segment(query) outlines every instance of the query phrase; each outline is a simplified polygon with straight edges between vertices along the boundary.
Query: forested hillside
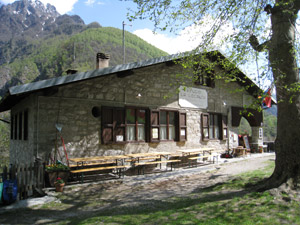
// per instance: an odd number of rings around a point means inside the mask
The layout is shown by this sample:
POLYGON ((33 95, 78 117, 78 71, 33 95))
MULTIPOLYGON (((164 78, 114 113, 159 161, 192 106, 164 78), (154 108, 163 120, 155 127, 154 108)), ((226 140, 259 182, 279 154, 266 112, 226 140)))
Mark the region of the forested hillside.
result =
MULTIPOLYGON (((95 70, 96 60, 96 53, 101 52, 111 55, 110 66, 122 64, 123 60, 122 39, 122 32, 120 29, 108 27, 102 28, 89 28, 72 36, 63 34, 58 36, 54 35, 46 38, 31 41, 25 48, 28 54, 22 55, 9 64, 0 65, 0 77, 9 77, 8 81, 3 84, 0 93, 1 97, 6 92, 8 87, 38 80, 61 76, 66 74, 66 70, 71 69, 75 69, 79 71, 95 70)), ((126 31, 126 62, 134 62, 164 55, 166 55, 166 53, 147 43, 138 37, 126 31)), ((7 54, 9 54, 9 48, 6 48, 7 54)))

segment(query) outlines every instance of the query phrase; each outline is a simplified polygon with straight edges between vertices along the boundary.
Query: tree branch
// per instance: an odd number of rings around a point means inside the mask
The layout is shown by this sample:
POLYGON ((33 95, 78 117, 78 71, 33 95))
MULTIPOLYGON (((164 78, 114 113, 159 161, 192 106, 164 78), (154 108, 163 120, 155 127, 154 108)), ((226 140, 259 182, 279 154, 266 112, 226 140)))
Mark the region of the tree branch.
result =
POLYGON ((250 44, 255 51, 262 52, 263 50, 268 48, 268 45, 269 41, 267 41, 261 44, 259 44, 257 37, 255 35, 251 35, 249 39, 250 44))

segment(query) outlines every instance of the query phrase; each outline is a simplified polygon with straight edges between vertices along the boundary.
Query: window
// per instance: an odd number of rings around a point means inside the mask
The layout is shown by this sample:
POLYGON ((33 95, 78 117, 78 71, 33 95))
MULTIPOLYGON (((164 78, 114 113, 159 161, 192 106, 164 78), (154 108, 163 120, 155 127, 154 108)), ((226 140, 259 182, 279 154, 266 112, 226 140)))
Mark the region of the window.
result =
POLYGON ((144 108, 132 107, 119 108, 115 107, 101 107, 101 129, 102 143, 106 144, 113 143, 138 142, 145 142, 149 141, 153 142, 164 141, 185 141, 187 138, 186 113, 179 113, 178 111, 158 110, 154 110, 149 113, 149 109, 144 108))
POLYGON ((127 141, 145 141, 146 133, 145 135, 146 115, 146 111, 145 109, 127 108, 126 111, 126 135, 127 141))
POLYGON ((194 81, 195 85, 200 85, 207 86, 213 88, 215 87, 214 76, 214 71, 212 69, 201 67, 203 66, 197 65, 194 68, 194 72, 195 76, 194 77, 194 81))
POLYGON ((25 110, 13 115, 11 115, 11 123, 10 132, 11 130, 10 138, 13 140, 28 140, 28 110, 25 110))
POLYGON ((227 124, 227 116, 226 116, 219 114, 212 113, 208 114, 206 113, 201 114, 202 140, 216 139, 220 139, 221 140, 226 139, 228 135, 227 124))
POLYGON ((152 111, 151 114, 151 125, 150 123, 151 129, 150 135, 152 143, 153 142, 158 141, 171 141, 169 140, 178 141, 185 141, 186 139, 187 134, 186 129, 186 113, 180 113, 177 111, 173 111, 162 110, 158 111, 152 111))
POLYGON ((128 108, 106 107, 102 107, 102 142, 106 144, 109 143, 117 143, 139 141, 146 141, 146 120, 147 110, 139 108, 128 108))
POLYGON ((220 139, 220 130, 219 115, 215 114, 210 114, 209 119, 209 135, 210 139, 220 139))
POLYGON ((102 107, 102 136, 102 142, 106 144, 107 143, 124 142, 125 140, 125 121, 124 110, 123 108, 109 107, 102 107))
POLYGON ((160 140, 175 140, 176 136, 175 135, 175 112, 169 111, 160 111, 160 121, 159 119, 160 125, 160 140))

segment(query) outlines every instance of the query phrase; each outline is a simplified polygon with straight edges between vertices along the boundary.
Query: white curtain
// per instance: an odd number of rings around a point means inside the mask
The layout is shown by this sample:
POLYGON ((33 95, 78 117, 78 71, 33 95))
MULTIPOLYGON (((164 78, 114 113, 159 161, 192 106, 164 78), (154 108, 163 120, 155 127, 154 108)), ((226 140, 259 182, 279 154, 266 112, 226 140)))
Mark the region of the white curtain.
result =
POLYGON ((138 125, 138 141, 144 141, 145 139, 145 125, 138 125))
POLYGON ((171 125, 169 125, 169 140, 175 140, 175 126, 171 125))
POLYGON ((135 127, 134 125, 130 126, 132 125, 127 125, 127 131, 126 129, 127 137, 127 141, 131 141, 135 140, 135 127))
POLYGON ((160 140, 166 140, 167 138, 167 127, 161 127, 160 130, 160 140))

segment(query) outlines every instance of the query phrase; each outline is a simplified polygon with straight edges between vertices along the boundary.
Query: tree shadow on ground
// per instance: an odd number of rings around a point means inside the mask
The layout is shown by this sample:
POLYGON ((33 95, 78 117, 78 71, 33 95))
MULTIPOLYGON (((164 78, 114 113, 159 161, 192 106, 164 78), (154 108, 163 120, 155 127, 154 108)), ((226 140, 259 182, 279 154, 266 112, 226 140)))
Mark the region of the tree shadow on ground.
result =
MULTIPOLYGON (((161 211, 174 210, 181 210, 185 208, 200 204, 219 202, 226 200, 230 200, 237 197, 242 197, 254 191, 248 188, 245 188, 237 190, 231 190, 228 187, 225 192, 223 191, 214 191, 219 187, 227 184, 231 182, 231 180, 227 182, 218 183, 208 187, 194 189, 191 193, 184 196, 174 196, 157 200, 153 198, 133 199, 134 201, 128 203, 122 199, 129 199, 133 198, 133 193, 128 192, 123 196, 121 200, 117 198, 105 198, 104 192, 107 187, 105 184, 94 184, 94 189, 89 189, 89 192, 85 192, 84 187, 80 191, 64 193, 63 197, 60 198, 61 204, 56 205, 53 202, 53 207, 49 206, 36 209, 28 209, 9 212, 4 214, 0 214, 0 223, 3 224, 21 224, 20 223, 20 218, 26 218, 21 223, 22 224, 49 224, 58 223, 64 221, 64 224, 80 224, 87 219, 93 217, 127 215, 147 214, 161 211)), ((117 188, 119 183, 114 184, 109 186, 109 188, 117 188)), ((215 179, 214 176, 208 179, 215 179)), ((147 189, 144 189, 146 195, 147 189)))

